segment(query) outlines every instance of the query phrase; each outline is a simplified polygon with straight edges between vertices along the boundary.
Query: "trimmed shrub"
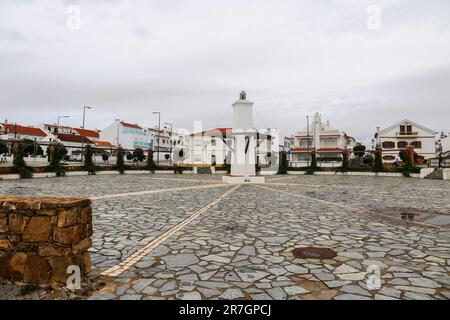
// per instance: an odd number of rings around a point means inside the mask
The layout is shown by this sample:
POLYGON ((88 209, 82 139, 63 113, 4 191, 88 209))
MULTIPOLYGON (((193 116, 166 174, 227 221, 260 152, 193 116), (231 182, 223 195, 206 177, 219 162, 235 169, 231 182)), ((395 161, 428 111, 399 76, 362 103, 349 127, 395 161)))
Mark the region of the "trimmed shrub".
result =
POLYGON ((93 164, 93 155, 94 153, 92 147, 89 145, 88 144, 85 148, 84 153, 84 164, 82 168, 87 171, 91 175, 95 175, 96 171, 99 171, 99 167, 93 164))
POLYGON ((0 141, 0 154, 7 154, 9 152, 8 145, 5 143, 0 141))
POLYGON ((287 155, 286 151, 281 151, 280 154, 280 161, 278 170, 277 174, 287 174, 288 168, 287 155))
POLYGON ((227 163, 226 159, 224 159, 223 169, 227 172, 228 175, 231 171, 231 165, 227 163))
POLYGON ((118 148, 117 151, 117 158, 116 165, 112 168, 115 170, 119 171, 120 174, 123 174, 126 168, 124 161, 124 153, 122 148, 118 148))
POLYGON ((382 161, 382 157, 381 152, 376 151, 375 153, 375 157, 374 161, 373 170, 371 171, 376 172, 383 172, 384 170, 383 164, 382 161))
POLYGON ((33 175, 32 168, 28 166, 23 158, 24 158, 24 152, 25 146, 23 143, 19 143, 19 146, 15 152, 14 156, 13 165, 13 172, 17 173, 19 174, 21 178, 32 178, 33 175))
POLYGON ((157 169, 157 166, 154 161, 153 156, 153 151, 149 151, 149 153, 147 159, 147 167, 150 172, 154 174, 156 169, 157 169))
POLYGON ((54 145, 53 156, 52 160, 48 166, 46 167, 46 171, 51 172, 55 172, 58 177, 63 176, 65 176, 66 169, 64 164, 62 164, 62 162, 68 151, 64 145, 60 143, 56 143, 58 144, 54 145))

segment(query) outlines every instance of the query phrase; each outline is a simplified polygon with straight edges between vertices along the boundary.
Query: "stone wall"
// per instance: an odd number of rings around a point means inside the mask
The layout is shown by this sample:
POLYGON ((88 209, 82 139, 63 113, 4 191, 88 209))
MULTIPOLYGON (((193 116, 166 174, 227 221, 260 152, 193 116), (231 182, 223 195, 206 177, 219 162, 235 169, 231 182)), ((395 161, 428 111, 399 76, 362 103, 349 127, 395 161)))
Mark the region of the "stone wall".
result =
POLYGON ((76 265, 80 267, 82 281, 91 268, 90 256, 87 250, 92 244, 91 240, 92 232, 92 217, 91 200, 75 198, 37 197, 11 196, 0 195, 0 278, 15 281, 40 284, 65 283, 68 276, 67 267, 71 265, 76 265))

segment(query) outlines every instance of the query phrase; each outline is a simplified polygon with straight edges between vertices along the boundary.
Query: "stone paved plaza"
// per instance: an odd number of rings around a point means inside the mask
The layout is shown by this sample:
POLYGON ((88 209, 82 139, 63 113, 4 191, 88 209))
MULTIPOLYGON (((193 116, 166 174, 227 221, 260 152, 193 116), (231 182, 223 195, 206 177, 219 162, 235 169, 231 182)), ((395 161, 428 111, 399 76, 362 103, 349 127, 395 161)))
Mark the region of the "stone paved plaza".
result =
POLYGON ((267 176, 265 185, 224 185, 219 175, 151 175, 147 174, 53 178, 0 182, 0 194, 45 195, 59 195, 88 197, 93 200, 94 231, 92 253, 93 270, 91 276, 106 282, 106 286, 91 295, 89 299, 404 299, 450 299, 450 182, 407 178, 359 177, 341 176, 267 176), (309 246, 329 248, 337 253, 336 257, 324 260, 295 258, 292 249, 309 246), (381 288, 367 287, 368 271, 375 268, 381 271, 381 288), (414 221, 405 221, 400 218, 406 215, 414 215, 414 221))

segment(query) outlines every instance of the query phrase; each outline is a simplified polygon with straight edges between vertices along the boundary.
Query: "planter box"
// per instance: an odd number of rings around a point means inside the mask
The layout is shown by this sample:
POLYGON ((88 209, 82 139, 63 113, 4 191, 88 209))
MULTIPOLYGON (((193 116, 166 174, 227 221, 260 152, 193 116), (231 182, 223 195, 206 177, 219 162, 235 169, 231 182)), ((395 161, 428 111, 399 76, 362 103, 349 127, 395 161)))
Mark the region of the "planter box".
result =
POLYGON ((84 280, 91 269, 90 255, 88 250, 92 245, 91 237, 93 233, 91 200, 78 198, 44 197, 14 196, 0 196, 0 203, 0 249, 3 253, 0 257, 0 279, 37 284, 50 284, 54 283, 65 284, 69 276, 68 267, 78 267, 80 280, 84 280))
POLYGON ((443 180, 450 180, 450 169, 443 169, 443 180))
POLYGON ((106 171, 99 171, 95 174, 100 175, 109 175, 120 174, 119 171, 108 170, 106 171))
POLYGON ((0 175, 0 180, 13 180, 20 179, 20 175, 18 174, 3 174, 5 175, 0 175))
POLYGON ((382 177, 404 177, 402 173, 392 173, 384 172, 380 172, 376 175, 382 177))
POLYGON ((148 170, 126 170, 125 169, 124 174, 150 174, 152 173, 148 170))
POLYGON ((306 171, 287 171, 287 174, 290 175, 305 175, 306 173, 306 171))
POLYGON ((33 178, 43 178, 56 177, 56 173, 52 172, 49 172, 45 173, 35 173, 33 174, 33 178))
POLYGON ((70 177, 71 176, 86 176, 90 174, 86 171, 74 171, 72 172, 66 172, 66 176, 70 177))
POLYGON ((348 174, 346 175, 355 176, 376 176, 376 173, 372 172, 363 172, 350 171, 346 173, 348 174))
POLYGON ((261 170, 259 173, 259 175, 263 176, 267 176, 276 175, 277 173, 276 171, 272 171, 266 170, 268 171, 261 170))

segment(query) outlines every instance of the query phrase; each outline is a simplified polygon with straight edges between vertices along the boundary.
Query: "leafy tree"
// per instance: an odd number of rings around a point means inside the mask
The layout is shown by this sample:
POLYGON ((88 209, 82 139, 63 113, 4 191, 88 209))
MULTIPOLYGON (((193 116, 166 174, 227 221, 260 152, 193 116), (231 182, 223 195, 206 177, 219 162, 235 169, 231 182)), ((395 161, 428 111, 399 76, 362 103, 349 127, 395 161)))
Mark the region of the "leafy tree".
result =
POLYGON ((19 143, 19 145, 16 150, 14 150, 13 170, 14 172, 19 174, 21 178, 32 178, 33 175, 32 168, 27 165, 24 159, 24 152, 25 146, 23 143, 19 143))
POLYGON ((117 159, 116 164, 114 167, 114 169, 119 171, 120 174, 123 174, 125 170, 126 167, 124 161, 124 153, 122 148, 118 148, 117 151, 117 159))
POLYGON ((366 154, 363 158, 362 160, 364 165, 369 166, 373 166, 374 160, 374 159, 373 155, 369 154, 366 154))
POLYGON ((94 153, 92 147, 89 145, 88 144, 85 148, 84 153, 84 164, 83 169, 89 172, 89 174, 94 175, 95 175, 95 172, 99 170, 99 167, 95 165, 93 161, 93 157, 94 153))
POLYGON ((133 153, 129 152, 126 154, 126 159, 130 161, 134 159, 134 157, 133 153))
MULTIPOLYGON (((58 143, 54 145, 53 150, 53 157, 51 157, 51 161, 49 166, 46 167, 47 171, 54 172, 55 172, 58 177, 61 176, 65 176, 65 172, 66 170, 65 166, 61 163, 68 152, 66 148, 63 144, 59 143, 58 143)), ((51 150, 51 148, 48 149, 51 150)))
POLYGON ((353 149, 353 152, 356 157, 362 158, 365 154, 366 146, 361 144, 357 144, 353 149))
POLYGON ((179 158, 182 159, 183 159, 184 155, 184 151, 182 148, 179 152, 179 158))
POLYGON ((24 148, 24 154, 27 155, 43 155, 43 148, 34 141, 29 139, 25 139, 23 140, 24 148))
POLYGON ((102 154, 102 160, 106 162, 107 161, 108 161, 110 156, 108 152, 107 154, 106 152, 102 154))
POLYGON ((9 152, 8 145, 6 143, 2 142, 0 142, 0 154, 7 154, 9 152))
POLYGON ((170 155, 169 154, 165 154, 165 159, 168 160, 170 159, 170 155))
POLYGON ((136 148, 133 153, 133 157, 136 161, 141 162, 145 160, 145 155, 143 149, 139 148, 136 148))

